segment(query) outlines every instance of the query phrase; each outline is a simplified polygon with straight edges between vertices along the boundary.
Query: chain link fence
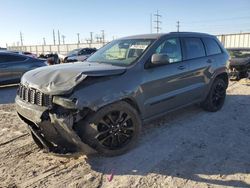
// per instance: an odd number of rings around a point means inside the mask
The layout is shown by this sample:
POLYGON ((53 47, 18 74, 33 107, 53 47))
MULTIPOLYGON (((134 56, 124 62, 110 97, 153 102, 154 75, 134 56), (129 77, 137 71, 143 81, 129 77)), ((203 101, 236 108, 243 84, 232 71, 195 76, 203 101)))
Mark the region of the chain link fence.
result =
POLYGON ((9 45, 8 50, 19 51, 25 51, 33 53, 38 55, 42 54, 51 53, 56 53, 64 55, 66 55, 68 52, 78 48, 96 48, 98 49, 104 45, 106 44, 104 43, 81 43, 77 44, 69 44, 51 45, 39 45, 21 46, 10 46, 9 45))
POLYGON ((226 48, 250 48, 250 33, 239 33, 237 34, 232 34, 218 35, 217 37, 221 42, 224 46, 226 48))
MULTIPOLYGON (((9 45, 8 50, 22 51, 27 51, 38 55, 42 54, 51 53, 56 53, 64 55, 68 53, 68 52, 78 48, 96 48, 98 49, 104 45, 106 43, 102 43, 98 42, 100 43, 88 43, 70 44, 50 45, 41 45, 21 46, 10 46, 9 45)), ((221 42, 224 46, 226 48, 250 48, 250 33, 239 33, 237 34, 227 34, 217 35, 217 37, 221 42)))

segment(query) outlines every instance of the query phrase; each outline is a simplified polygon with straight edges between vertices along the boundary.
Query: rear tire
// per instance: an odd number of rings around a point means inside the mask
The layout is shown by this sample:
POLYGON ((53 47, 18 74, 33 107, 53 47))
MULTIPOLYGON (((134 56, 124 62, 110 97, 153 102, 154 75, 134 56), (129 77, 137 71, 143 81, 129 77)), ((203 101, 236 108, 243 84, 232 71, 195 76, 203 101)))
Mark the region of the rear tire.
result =
POLYGON ((92 147, 96 150, 101 154, 107 156, 113 156, 120 155, 124 153, 130 149, 135 145, 140 133, 141 129, 141 120, 137 111, 130 105, 123 101, 121 101, 104 107, 94 113, 89 115, 86 119, 78 123, 76 128, 79 136, 84 142, 92 147))
POLYGON ((206 99, 205 100, 201 105, 204 110, 212 112, 215 112, 221 109, 224 103, 226 95, 226 89, 227 87, 225 81, 222 79, 219 78, 215 80, 206 99))

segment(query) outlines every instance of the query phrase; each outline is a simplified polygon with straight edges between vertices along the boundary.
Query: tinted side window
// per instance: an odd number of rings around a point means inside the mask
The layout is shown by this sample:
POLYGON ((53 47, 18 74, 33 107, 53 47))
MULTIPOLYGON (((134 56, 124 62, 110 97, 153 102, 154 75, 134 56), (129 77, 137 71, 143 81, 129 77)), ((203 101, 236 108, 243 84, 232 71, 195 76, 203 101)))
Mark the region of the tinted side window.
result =
POLYGON ((210 38, 203 38, 203 42, 204 41, 207 53, 207 55, 211 55, 220 54, 221 52, 221 50, 218 44, 214 39, 210 38))
POLYGON ((166 40, 162 43, 159 46, 156 50, 155 53, 158 54, 166 54, 169 58, 169 62, 171 63, 178 62, 182 60, 181 48, 180 44, 180 40, 177 38, 171 38, 173 39, 168 39, 166 40))
POLYGON ((93 54, 91 53, 96 52, 92 49, 87 49, 87 54, 93 54))
POLYGON ((16 55, 2 54, 4 55, 0 55, 0 62, 14 62, 23 61, 27 58, 20 56, 16 55))
POLYGON ((185 38, 183 39, 184 47, 185 57, 186 61, 188 59, 192 59, 202 57, 206 56, 205 55, 205 50, 202 42, 200 38, 185 38))
POLYGON ((88 54, 86 49, 84 49, 80 51, 78 55, 87 55, 88 54))

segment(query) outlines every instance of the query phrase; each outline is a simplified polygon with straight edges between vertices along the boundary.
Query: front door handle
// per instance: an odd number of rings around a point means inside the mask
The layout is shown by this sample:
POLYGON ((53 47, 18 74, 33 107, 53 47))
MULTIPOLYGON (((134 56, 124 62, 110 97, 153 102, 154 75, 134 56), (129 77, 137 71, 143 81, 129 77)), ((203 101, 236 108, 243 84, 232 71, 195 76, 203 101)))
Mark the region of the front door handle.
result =
POLYGON ((209 59, 208 58, 207 63, 213 63, 215 61, 213 59, 209 59))
POLYGON ((183 70, 187 68, 186 67, 182 65, 178 67, 179 70, 183 70))

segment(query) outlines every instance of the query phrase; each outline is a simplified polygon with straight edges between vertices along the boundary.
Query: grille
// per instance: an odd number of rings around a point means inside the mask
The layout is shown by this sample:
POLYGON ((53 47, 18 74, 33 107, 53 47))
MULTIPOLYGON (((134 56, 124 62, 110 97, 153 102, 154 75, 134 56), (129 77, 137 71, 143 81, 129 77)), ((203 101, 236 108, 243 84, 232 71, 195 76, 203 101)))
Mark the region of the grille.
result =
POLYGON ((25 86, 20 84, 18 89, 17 94, 20 98, 21 99, 26 102, 37 105, 42 106, 44 106, 48 107, 52 105, 52 96, 45 94, 35 89, 31 88, 25 86))

